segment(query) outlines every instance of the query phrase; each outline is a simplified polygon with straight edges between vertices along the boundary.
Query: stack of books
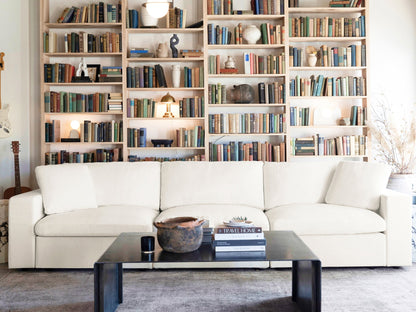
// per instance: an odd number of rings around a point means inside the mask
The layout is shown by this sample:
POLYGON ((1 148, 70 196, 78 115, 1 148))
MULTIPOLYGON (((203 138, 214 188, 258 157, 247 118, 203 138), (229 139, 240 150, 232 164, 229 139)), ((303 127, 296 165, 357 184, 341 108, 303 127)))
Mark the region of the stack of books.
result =
POLYGON ((210 227, 204 227, 203 230, 203 235, 202 244, 211 244, 212 242, 212 236, 214 232, 214 228, 210 227))
POLYGON ((101 72, 98 76, 99 76, 99 82, 122 82, 122 67, 116 66, 103 66, 101 72))
POLYGON ((213 245, 215 252, 215 256, 217 259, 238 258, 265 258, 266 254, 266 242, 262 228, 253 226, 249 227, 226 227, 219 227, 215 229, 213 245))
POLYGON ((123 103, 122 93, 109 93, 108 98, 108 111, 122 111, 122 101, 123 103))

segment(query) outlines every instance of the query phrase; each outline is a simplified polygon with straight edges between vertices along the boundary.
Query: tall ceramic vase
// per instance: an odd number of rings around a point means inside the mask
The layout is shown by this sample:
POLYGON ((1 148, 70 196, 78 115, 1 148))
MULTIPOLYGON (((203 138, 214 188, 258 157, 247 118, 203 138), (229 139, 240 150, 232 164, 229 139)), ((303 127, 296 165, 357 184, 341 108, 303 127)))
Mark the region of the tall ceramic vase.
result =
POLYGON ((180 86, 180 66, 178 65, 173 65, 172 68, 172 80, 173 88, 179 88, 180 86))
POLYGON ((261 33, 259 29, 254 25, 248 25, 243 32, 243 37, 248 43, 249 44, 256 44, 259 39, 260 39, 261 35, 261 33))

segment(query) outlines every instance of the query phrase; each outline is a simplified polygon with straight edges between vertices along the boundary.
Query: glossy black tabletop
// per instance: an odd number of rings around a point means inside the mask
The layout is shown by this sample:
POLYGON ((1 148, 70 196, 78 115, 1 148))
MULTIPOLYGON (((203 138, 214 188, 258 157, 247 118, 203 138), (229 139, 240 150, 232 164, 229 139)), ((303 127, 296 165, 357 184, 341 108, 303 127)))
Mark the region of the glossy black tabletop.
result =
POLYGON ((193 252, 180 254, 163 251, 157 242, 156 233, 122 233, 113 243, 100 258, 96 263, 157 263, 180 262, 221 262, 244 261, 283 261, 306 260, 319 260, 298 236, 293 231, 264 231, 266 242, 266 252, 264 256, 246 258, 243 256, 217 259, 211 244, 202 244, 200 248, 193 252), (155 251, 149 255, 141 252, 141 236, 155 236, 155 251))

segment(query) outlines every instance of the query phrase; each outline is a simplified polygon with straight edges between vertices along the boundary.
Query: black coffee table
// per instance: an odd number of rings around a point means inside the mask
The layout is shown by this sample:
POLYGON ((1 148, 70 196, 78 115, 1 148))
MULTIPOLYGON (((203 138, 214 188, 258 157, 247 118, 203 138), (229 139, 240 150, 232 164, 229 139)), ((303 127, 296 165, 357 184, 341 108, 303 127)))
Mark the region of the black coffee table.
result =
POLYGON ((216 259, 215 254, 210 244, 204 244, 196 251, 184 254, 176 254, 163 251, 157 243, 153 254, 145 254, 141 252, 141 236, 155 235, 155 233, 122 233, 94 265, 94 301, 95 311, 115 311, 117 307, 122 301, 122 263, 164 263, 187 262, 218 262, 253 261, 292 261, 292 299, 302 311, 312 311, 317 312, 321 311, 321 262, 294 232, 288 231, 264 231, 267 242, 265 257, 254 258, 246 258, 216 259))

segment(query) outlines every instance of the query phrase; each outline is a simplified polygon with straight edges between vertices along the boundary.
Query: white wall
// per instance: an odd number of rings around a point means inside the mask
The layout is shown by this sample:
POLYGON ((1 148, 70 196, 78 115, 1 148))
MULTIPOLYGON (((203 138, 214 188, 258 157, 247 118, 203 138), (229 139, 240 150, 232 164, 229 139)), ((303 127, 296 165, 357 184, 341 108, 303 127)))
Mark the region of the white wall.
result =
MULTIPOLYGON (((10 150, 10 141, 19 140, 22 144, 20 156, 22 185, 29 186, 34 186, 33 168, 39 164, 40 155, 39 122, 39 50, 38 34, 39 24, 39 17, 38 1, 30 0, 7 0, 0 2, 0 52, 6 52, 5 61, 6 69, 2 73, 2 102, 11 105, 10 119, 13 127, 13 132, 10 138, 0 140, 0 187, 6 188, 14 185, 14 179, 13 156, 10 150)), ((372 93, 385 92, 393 102, 398 104, 403 103, 411 104, 416 102, 416 58, 414 57, 416 50, 416 0, 370 0, 369 61, 371 68, 369 79, 369 88, 372 93)))

